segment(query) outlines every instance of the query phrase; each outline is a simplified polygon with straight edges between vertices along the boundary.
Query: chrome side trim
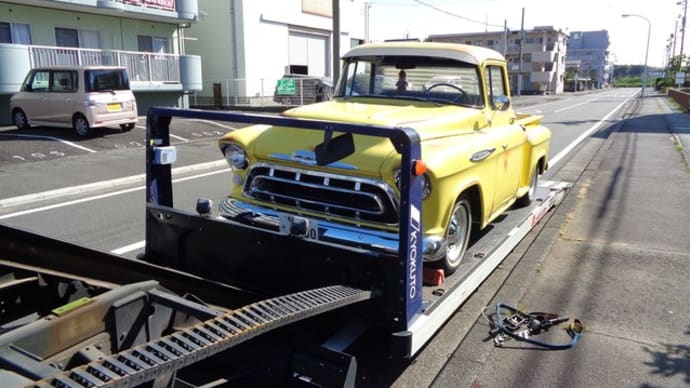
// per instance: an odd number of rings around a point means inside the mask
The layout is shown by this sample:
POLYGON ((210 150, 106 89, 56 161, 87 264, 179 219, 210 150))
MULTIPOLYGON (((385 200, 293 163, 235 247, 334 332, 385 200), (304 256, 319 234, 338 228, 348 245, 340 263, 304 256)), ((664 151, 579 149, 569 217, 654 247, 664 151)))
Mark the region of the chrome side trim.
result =
POLYGON ((490 149, 486 149, 478 151, 472 154, 472 155, 470 159, 471 162, 476 163, 481 161, 487 158, 496 151, 496 148, 488 148, 490 149))

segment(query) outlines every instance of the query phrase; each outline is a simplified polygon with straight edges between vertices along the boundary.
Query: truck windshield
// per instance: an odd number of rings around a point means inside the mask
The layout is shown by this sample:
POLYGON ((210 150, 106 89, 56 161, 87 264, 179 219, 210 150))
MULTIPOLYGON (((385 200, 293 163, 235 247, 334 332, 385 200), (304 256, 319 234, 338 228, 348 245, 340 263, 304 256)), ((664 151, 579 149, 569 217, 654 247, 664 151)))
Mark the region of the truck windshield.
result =
POLYGON ((483 103, 482 90, 477 66, 455 61, 425 57, 416 57, 382 58, 352 58, 346 63, 335 93, 335 97, 374 97, 421 100, 437 103, 453 104, 476 107, 481 107, 483 103))
POLYGON ((85 70, 86 86, 86 92, 92 92, 107 91, 126 90, 130 89, 128 76, 125 69, 100 69, 96 70, 85 70))

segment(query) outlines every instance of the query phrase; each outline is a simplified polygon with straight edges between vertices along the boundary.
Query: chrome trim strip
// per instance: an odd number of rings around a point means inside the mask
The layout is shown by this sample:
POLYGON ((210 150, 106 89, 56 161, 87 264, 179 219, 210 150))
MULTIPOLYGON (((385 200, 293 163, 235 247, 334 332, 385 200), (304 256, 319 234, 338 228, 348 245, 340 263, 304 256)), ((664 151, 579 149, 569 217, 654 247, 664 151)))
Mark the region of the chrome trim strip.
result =
MULTIPOLYGON (((269 154, 269 157, 279 160, 283 161, 294 162, 303 164, 311 166, 317 166, 315 152, 311 151, 301 150, 297 150, 290 155, 282 153, 273 153, 269 154)), ((323 166, 327 167, 347 170, 354 171, 358 170, 357 166, 348 163, 338 162, 334 162, 323 166)))
POLYGON ((495 146, 494 148, 484 149, 476 152, 471 155, 470 161, 475 163, 479 162, 487 158, 496 151, 496 150, 495 146))
MULTIPOLYGON (((375 252, 380 253, 397 253, 399 247, 398 234, 393 232, 346 224, 320 219, 298 215, 303 218, 316 220, 318 224, 318 241, 309 240, 315 242, 350 250, 375 252)), ((283 212, 239 201, 228 197, 218 206, 222 217, 242 224, 260 228, 268 232, 279 234, 280 226, 280 214, 291 214, 287 212, 283 212)), ((424 260, 433 261, 442 258, 445 251, 445 240, 440 236, 433 235, 423 238, 424 260)), ((301 238, 299 235, 294 238, 301 238)))

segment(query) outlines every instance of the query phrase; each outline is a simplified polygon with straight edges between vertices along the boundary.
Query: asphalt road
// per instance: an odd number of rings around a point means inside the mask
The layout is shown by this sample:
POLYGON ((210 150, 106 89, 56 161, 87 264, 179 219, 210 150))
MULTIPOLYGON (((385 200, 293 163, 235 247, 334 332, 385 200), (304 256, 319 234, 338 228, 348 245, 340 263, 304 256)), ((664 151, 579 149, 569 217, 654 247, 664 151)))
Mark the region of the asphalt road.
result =
MULTIPOLYGON (((134 257, 142 251, 144 236, 144 193, 142 180, 122 180, 144 173, 144 131, 141 125, 127 134, 116 130, 101 132, 99 136, 86 140, 76 139, 68 129, 37 128, 24 131, 0 126, 0 205, 0 222, 99 249, 134 257), (119 183, 112 187, 81 193, 67 190, 65 195, 57 195, 12 205, 11 198, 30 198, 33 194, 111 180, 119 183), (96 176, 85 176, 79 167, 94 164, 96 160, 109 162, 83 171, 96 171, 96 176)), ((543 124, 552 130, 550 169, 546 179, 559 179, 562 170, 574 167, 567 165, 578 143, 620 119, 621 107, 638 89, 616 89, 591 94, 519 97, 514 100, 518 111, 543 115, 543 124)), ((213 123, 189 120, 174 120, 172 124, 173 141, 178 147, 178 166, 192 166, 212 162, 212 168, 198 170, 190 169, 176 176, 179 181, 174 186, 175 207, 193 210, 198 197, 210 198, 216 202, 225 197, 229 183, 228 169, 218 161, 222 158, 215 143, 219 135, 237 125, 232 123, 213 123)), ((466 323, 453 319, 428 345, 414 361, 401 370, 397 368, 382 370, 378 376, 372 375, 368 381, 374 385, 428 386, 444 364, 448 349, 454 349, 458 331, 467 330, 466 323)))

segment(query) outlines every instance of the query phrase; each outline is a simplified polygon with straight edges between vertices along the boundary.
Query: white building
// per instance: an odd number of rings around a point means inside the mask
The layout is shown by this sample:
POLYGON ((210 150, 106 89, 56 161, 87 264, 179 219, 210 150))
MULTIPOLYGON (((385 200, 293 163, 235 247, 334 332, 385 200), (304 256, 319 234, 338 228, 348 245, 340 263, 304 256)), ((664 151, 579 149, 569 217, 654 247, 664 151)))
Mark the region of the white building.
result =
POLYGON ((428 37, 428 41, 463 43, 491 48, 502 53, 508 62, 508 70, 513 94, 545 94, 562 93, 564 89, 565 77, 565 60, 568 35, 560 29, 556 29, 551 26, 543 26, 523 31, 504 31, 432 35, 428 37))
POLYGON ((11 96, 20 90, 25 76, 30 69, 45 66, 76 65, 118 65, 128 68, 132 89, 135 94, 140 114, 145 114, 150 106, 168 106, 187 107, 187 97, 190 92, 202 89, 201 58, 184 52, 185 30, 199 19, 197 0, 0 0, 0 124, 11 123, 9 104, 11 96))
MULTIPOLYGON (((199 0, 199 8, 202 19, 188 30, 186 46, 188 52, 203 57, 203 91, 196 93, 196 102, 200 105, 210 104, 209 99, 222 97, 222 105, 261 105, 271 103, 277 80, 285 74, 303 74, 318 77, 333 78, 333 29, 332 0, 285 0, 279 1, 257 0, 235 0, 229 1, 199 0)), ((351 47, 363 43, 365 26, 364 2, 357 0, 340 1, 340 54, 345 53, 351 47)))

